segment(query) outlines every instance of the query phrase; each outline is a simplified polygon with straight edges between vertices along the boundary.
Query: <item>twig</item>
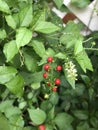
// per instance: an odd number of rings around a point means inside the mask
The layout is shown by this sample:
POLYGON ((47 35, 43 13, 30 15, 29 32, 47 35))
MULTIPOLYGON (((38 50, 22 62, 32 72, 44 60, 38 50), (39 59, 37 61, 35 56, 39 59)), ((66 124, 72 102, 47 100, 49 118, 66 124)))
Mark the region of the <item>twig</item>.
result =
POLYGON ((83 48, 86 50, 98 51, 98 48, 83 48))

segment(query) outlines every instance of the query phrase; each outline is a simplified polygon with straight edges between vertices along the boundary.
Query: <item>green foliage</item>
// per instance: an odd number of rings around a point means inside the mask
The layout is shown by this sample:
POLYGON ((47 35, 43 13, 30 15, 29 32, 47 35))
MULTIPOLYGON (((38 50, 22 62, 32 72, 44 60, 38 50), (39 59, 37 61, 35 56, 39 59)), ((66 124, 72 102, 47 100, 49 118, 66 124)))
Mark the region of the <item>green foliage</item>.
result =
POLYGON ((19 96, 19 97, 23 95, 23 93, 24 87, 23 89, 24 85, 24 79, 21 77, 23 76, 17 75, 15 77, 5 84, 9 90, 17 96, 19 96))
POLYGON ((42 41, 37 40, 33 40, 30 45, 31 46, 32 46, 34 50, 39 56, 43 58, 45 54, 45 48, 42 41))
POLYGON ((5 44, 4 47, 3 51, 6 57, 7 61, 8 62, 12 60, 14 56, 18 53, 18 49, 16 43, 16 42, 17 41, 14 40, 10 41, 10 42, 5 44), (9 54, 9 52, 10 52, 10 53, 9 54))
POLYGON ((7 13, 10 13, 10 11, 9 7, 5 1, 1 0, 0 1, 0 11, 7 13))
POLYGON ((3 114, 0 113, 0 130, 8 130, 9 129, 10 130, 10 125, 7 119, 7 118, 4 117, 3 114))
POLYGON ((15 77, 15 76, 17 72, 18 71, 14 68, 10 66, 0 66, 0 83, 3 84, 4 84, 9 81, 14 77, 15 77))
POLYGON ((52 33, 59 30, 60 28, 55 25, 52 23, 48 22, 44 22, 40 21, 39 25, 38 23, 34 30, 38 32, 44 33, 47 34, 52 33))
POLYGON ((12 15, 6 15, 5 18, 8 25, 14 29, 16 29, 16 24, 14 19, 12 15))
POLYGON ((16 44, 18 49, 23 46, 24 46, 29 43, 32 37, 32 31, 28 29, 23 27, 24 28, 19 28, 16 33, 16 44))
POLYGON ((86 55, 85 51, 82 51, 81 53, 77 55, 76 59, 77 61, 80 65, 84 72, 86 72, 86 69, 88 69, 92 71, 93 71, 92 65, 90 59, 89 60, 87 53, 86 55))
POLYGON ((73 117, 72 117, 66 113, 61 113, 57 114, 57 115, 55 119, 55 121, 56 125, 60 128, 58 129, 62 129, 63 130, 68 128, 68 126, 69 128, 73 120, 73 117))
POLYGON ((2 39, 6 38, 6 31, 4 29, 0 29, 0 39, 2 39))
POLYGON ((30 109, 28 110, 31 120, 32 120, 34 124, 38 125, 42 124, 45 120, 46 119, 46 115, 45 112, 40 109, 36 109, 34 110, 30 109))
POLYGON ((18 15, 19 17, 20 26, 24 27, 24 26, 28 27, 31 22, 33 17, 32 14, 32 5, 31 4, 29 5, 29 4, 25 6, 27 7, 22 8, 18 15))
MULTIPOLYGON (((32 0, 0 0, 0 130, 38 130, 38 125, 45 125, 46 130, 98 130, 98 105, 97 101, 98 95, 98 63, 97 65, 98 57, 98 45, 96 44, 98 40, 98 35, 96 31, 87 36, 82 36, 81 31, 84 27, 79 23, 77 24, 70 20, 66 25, 66 27, 63 26, 62 20, 51 11, 49 7, 51 0, 32 0), (48 64, 48 69, 44 67, 48 64), (57 78, 59 82, 55 82, 57 78), (46 77, 43 77, 45 73, 46 77)), ((83 8, 89 4, 89 0, 72 0, 72 4, 80 8, 83 8)), ((61 9, 63 6, 63 0, 53 0, 54 4, 57 8, 61 9)))
POLYGON ((74 116, 81 120, 84 120, 88 119, 88 112, 86 111, 77 110, 73 111, 74 116))
POLYGON ((58 8, 60 8, 62 6, 63 2, 63 0, 53 0, 58 8))
POLYGON ((10 129, 13 130, 13 129, 20 130, 23 128, 24 124, 23 118, 19 115, 17 114, 18 115, 11 116, 9 120, 10 124, 10 129))

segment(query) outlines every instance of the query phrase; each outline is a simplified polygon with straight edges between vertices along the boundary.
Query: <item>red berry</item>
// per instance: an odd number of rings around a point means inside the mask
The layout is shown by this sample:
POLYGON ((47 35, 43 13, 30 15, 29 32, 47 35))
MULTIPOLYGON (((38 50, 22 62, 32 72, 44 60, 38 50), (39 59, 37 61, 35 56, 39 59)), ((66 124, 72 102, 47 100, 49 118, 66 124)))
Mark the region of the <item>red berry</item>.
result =
POLYGON ((55 85, 52 89, 53 92, 56 92, 57 91, 57 87, 55 85))
POLYGON ((46 128, 44 124, 42 124, 38 126, 39 130, 45 130, 46 128))
POLYGON ((49 86, 50 88, 51 84, 50 82, 49 82, 47 82, 47 86, 49 86))
POLYGON ((44 70, 47 71, 50 69, 50 65, 49 64, 45 64, 44 66, 44 70))
POLYGON ((55 79, 55 83, 56 85, 60 85, 60 79, 56 78, 58 79, 55 79))
POLYGON ((62 69, 62 68, 59 64, 56 68, 57 71, 61 71, 62 69))
POLYGON ((52 62, 53 60, 53 58, 52 57, 48 57, 47 60, 47 62, 52 62))
POLYGON ((47 78, 48 74, 47 76, 47 73, 43 73, 43 77, 46 78, 47 78))

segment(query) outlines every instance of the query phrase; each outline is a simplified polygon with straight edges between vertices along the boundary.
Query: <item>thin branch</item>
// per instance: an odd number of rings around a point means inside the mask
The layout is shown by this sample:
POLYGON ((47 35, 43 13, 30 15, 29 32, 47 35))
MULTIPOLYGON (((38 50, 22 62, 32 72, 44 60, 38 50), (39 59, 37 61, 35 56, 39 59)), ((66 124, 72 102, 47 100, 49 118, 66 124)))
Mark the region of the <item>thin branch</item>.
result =
POLYGON ((97 51, 98 51, 98 48, 83 48, 86 50, 97 51))

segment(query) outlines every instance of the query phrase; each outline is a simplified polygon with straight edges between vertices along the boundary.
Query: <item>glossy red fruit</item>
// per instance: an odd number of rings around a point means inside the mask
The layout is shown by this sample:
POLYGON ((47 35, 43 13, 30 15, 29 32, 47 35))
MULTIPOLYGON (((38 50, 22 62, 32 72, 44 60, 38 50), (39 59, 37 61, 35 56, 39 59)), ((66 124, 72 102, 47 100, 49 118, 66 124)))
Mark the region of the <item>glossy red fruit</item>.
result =
POLYGON ((47 78, 48 74, 47 76, 47 73, 43 73, 43 78, 47 78))
POLYGON ((56 68, 57 71, 61 71, 62 69, 62 68, 59 64, 56 68))
POLYGON ((47 60, 47 62, 52 62, 53 60, 53 58, 52 57, 48 57, 47 60))
POLYGON ((55 79, 55 83, 56 85, 60 85, 60 79, 56 78, 58 79, 55 79))
POLYGON ((57 92, 57 87, 55 85, 52 89, 53 92, 57 92))
POLYGON ((46 128, 44 124, 42 124, 38 126, 39 130, 45 130, 46 128))
POLYGON ((47 82, 47 86, 49 86, 50 88, 51 84, 50 82, 49 82, 47 82))
POLYGON ((49 71, 50 67, 50 65, 49 64, 45 64, 44 66, 44 70, 47 71, 49 71))

